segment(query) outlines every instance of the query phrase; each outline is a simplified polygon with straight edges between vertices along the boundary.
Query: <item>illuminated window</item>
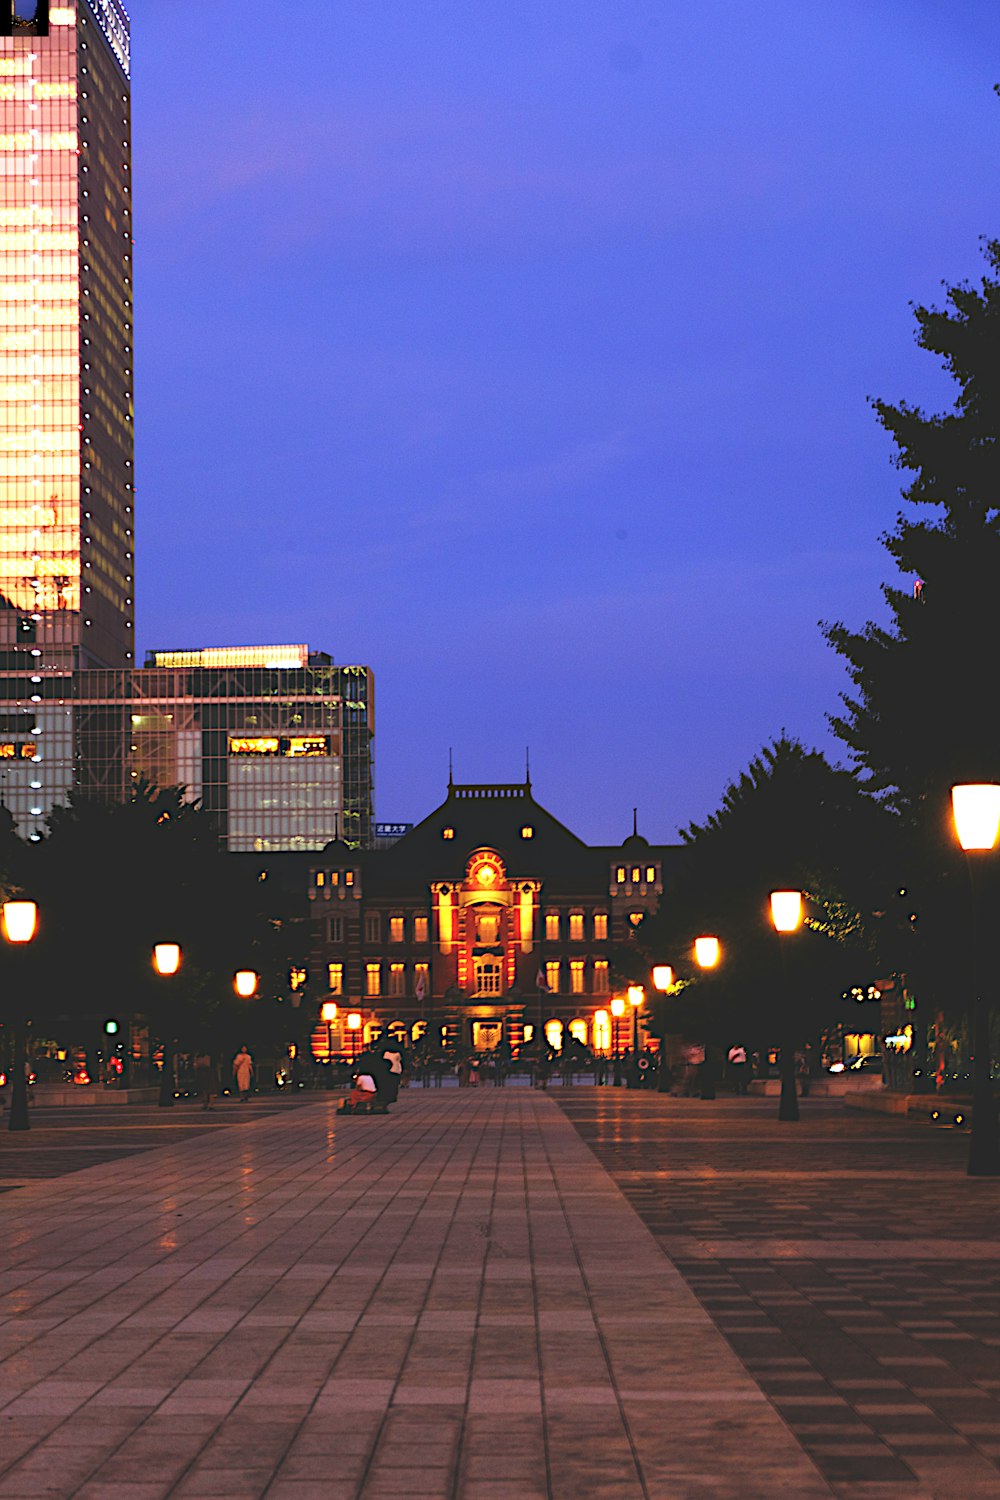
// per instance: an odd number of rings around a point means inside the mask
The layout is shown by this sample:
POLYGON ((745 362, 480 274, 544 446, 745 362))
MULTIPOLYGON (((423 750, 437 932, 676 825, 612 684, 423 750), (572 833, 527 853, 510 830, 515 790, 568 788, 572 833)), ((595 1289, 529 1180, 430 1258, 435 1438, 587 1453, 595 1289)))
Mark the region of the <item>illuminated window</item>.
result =
POLYGON ((297 736, 289 738, 285 754, 291 757, 310 756, 327 756, 330 752, 330 746, 328 738, 324 736, 297 736))
POLYGON ((500 995, 502 988, 502 965, 499 959, 491 955, 475 958, 476 994, 481 995, 500 995))
POLYGON ((377 997, 381 995, 381 967, 378 962, 366 964, 366 996, 371 997, 377 997))
POLYGON ((322 888, 325 884, 326 879, 325 872, 321 871, 317 871, 315 877, 315 884, 317 888, 322 888))
POLYGON ((606 1052, 610 1050, 611 1044, 611 1025, 608 1011, 603 1009, 596 1012, 594 1018, 593 1047, 596 1052, 606 1052))
POLYGON ((401 963, 391 963, 389 970, 389 987, 388 992, 391 997, 402 997, 405 993, 405 966, 401 963))
POLYGON ((633 928, 637 927, 643 920, 644 913, 640 911, 637 912, 633 911, 628 914, 628 921, 633 928))
POLYGON ((333 944, 340 944, 343 940, 343 919, 339 916, 333 916, 328 919, 328 941, 333 944))
POLYGON ((576 994, 582 994, 584 991, 584 962, 581 960, 571 960, 570 965, 571 993, 576 994))
POLYGON ((598 994, 608 992, 608 962, 604 960, 595 960, 593 967, 593 992, 598 994))
POLYGON ((632 867, 631 872, 631 882, 634 884, 639 883, 641 876, 641 872, 639 867, 632 867))
POLYGON ((455 831, 453 827, 446 827, 442 829, 442 838, 446 840, 450 840, 454 839, 455 831))
POLYGON ((569 1032, 572 1037, 586 1047, 588 1041, 587 1030, 587 1024, 585 1020, 581 1018, 577 1018, 570 1021, 568 1028, 569 1032))
POLYGON ((560 920, 558 911, 549 911, 545 913, 545 937, 547 941, 558 941, 560 936, 560 920))
POLYGON ((299 991, 306 985, 308 976, 306 969, 299 967, 293 967, 289 973, 289 984, 292 991, 299 991))
POLYGON ((652 866, 646 867, 646 883, 654 883, 656 879, 656 869, 652 866))
POLYGON ((394 915, 389 917, 389 940, 393 943, 400 943, 404 941, 404 918, 400 915, 394 915))
POLYGON ((569 935, 570 941, 577 942, 583 941, 584 937, 584 918, 582 913, 572 912, 569 916, 569 935))
POLYGON ((376 943, 380 941, 381 935, 381 925, 380 914, 377 912, 370 912, 365 914, 365 939, 366 943, 376 943))
POLYGON ((354 871, 349 870, 344 873, 344 881, 346 886, 351 887, 354 885, 354 871))
POLYGON ((550 961, 545 963, 545 977, 547 986, 550 992, 554 993, 558 993, 560 988, 560 965, 559 961, 550 961))
POLYGON ((608 918, 606 913, 602 912, 595 912, 593 917, 594 937, 595 941, 603 941, 607 940, 608 934, 608 918))
POLYGON ((562 1049, 563 1041, 563 1030, 562 1023, 554 1018, 545 1023, 544 1032, 546 1040, 552 1049, 558 1051, 562 1049))
POLYGON ((625 866, 618 866, 616 873, 616 882, 620 884, 624 883, 626 876, 625 866))
POLYGON ((341 962, 327 964, 328 991, 333 995, 342 996, 344 992, 343 985, 343 975, 344 967, 341 962))
POLYGON ((230 755, 268 756, 279 754, 280 743, 278 737, 252 737, 230 736, 228 742, 230 755))
POLYGON ((530 825, 526 825, 521 828, 521 835, 522 839, 529 840, 533 838, 534 834, 534 828, 530 825))
POLYGON ((429 942, 429 935, 428 918, 426 914, 416 914, 413 919, 413 941, 420 944, 429 942))

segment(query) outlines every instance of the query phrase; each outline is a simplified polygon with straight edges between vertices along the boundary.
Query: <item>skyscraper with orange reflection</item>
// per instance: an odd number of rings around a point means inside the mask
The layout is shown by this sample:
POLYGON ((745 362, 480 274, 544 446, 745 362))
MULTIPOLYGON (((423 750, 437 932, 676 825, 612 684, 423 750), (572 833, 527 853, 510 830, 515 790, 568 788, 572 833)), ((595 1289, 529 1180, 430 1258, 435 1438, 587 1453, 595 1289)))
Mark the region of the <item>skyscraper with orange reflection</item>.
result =
POLYGON ((26 836, 41 830, 44 812, 66 797, 73 775, 73 677, 91 668, 125 668, 133 665, 133 424, 131 147, 128 16, 119 0, 0 0, 0 700, 0 793, 26 836))

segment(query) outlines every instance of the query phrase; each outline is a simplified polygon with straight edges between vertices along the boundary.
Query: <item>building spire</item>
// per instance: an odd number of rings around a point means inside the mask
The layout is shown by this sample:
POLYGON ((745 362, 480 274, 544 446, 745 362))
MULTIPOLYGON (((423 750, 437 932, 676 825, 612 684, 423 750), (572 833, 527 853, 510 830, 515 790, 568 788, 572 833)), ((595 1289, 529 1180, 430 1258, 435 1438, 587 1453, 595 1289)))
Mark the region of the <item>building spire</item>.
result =
POLYGON ((633 807, 633 828, 632 832, 634 837, 637 836, 638 831, 637 828, 637 808, 633 807))
POLYGON ((453 755, 452 748, 449 746, 449 754, 448 763, 449 767, 448 782, 448 787, 449 793, 453 788, 454 784, 453 775, 453 755))
POLYGON ((525 772, 525 780, 526 788, 530 793, 531 785, 530 762, 530 747, 526 747, 525 752, 526 761, 525 772))

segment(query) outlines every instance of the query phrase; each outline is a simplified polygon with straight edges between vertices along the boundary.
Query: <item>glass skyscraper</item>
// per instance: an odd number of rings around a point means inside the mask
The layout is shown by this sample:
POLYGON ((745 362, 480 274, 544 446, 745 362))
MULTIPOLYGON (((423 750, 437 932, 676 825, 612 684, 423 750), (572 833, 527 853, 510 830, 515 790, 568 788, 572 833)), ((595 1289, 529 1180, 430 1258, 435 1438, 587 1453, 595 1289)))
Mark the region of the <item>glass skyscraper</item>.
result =
POLYGON ((373 692, 368 668, 336 665, 304 646, 223 648, 152 653, 141 669, 134 661, 133 595, 132 227, 129 20, 120 0, 0 0, 0 796, 24 838, 42 837, 48 814, 76 789, 92 799, 126 800, 139 777, 161 786, 180 784, 217 817, 223 846, 237 853, 319 849, 335 837, 363 846, 371 839, 373 692))
POLYGON ((128 16, 118 0, 0 0, 0 567, 0 794, 27 837, 40 831, 44 814, 70 790, 74 760, 72 678, 83 669, 129 667, 133 662, 132 202, 128 16))

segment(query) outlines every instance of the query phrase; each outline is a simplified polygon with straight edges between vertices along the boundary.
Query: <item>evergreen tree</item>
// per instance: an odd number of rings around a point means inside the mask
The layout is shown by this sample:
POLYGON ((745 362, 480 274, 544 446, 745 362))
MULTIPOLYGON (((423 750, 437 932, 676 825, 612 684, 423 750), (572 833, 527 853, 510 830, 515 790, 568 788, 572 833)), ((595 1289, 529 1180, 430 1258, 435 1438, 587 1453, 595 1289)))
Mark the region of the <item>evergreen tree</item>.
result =
POLYGON ((855 691, 843 696, 847 712, 830 719, 837 734, 847 745, 867 788, 908 823, 919 823, 933 840, 947 838, 948 792, 954 782, 1000 779, 1000 698, 993 686, 1000 630, 1000 240, 984 246, 988 269, 978 286, 949 286, 944 309, 915 308, 918 346, 937 356, 957 385, 953 410, 933 415, 906 403, 874 402, 878 418, 895 442, 895 463, 911 477, 901 494, 908 504, 883 542, 903 578, 883 588, 892 618, 887 626, 869 623, 858 633, 839 623, 824 626, 827 639, 846 660, 855 691))
POLYGON ((769 892, 796 887, 806 893, 810 915, 807 927, 785 949, 795 968, 796 995, 793 1019, 796 1041, 811 1037, 843 1018, 839 995, 848 984, 870 976, 878 961, 875 948, 879 925, 871 913, 882 906, 890 875, 884 863, 886 813, 860 790, 852 773, 832 767, 821 754, 784 735, 763 749, 724 793, 720 807, 701 823, 680 830, 687 847, 675 884, 658 912, 640 925, 639 939, 651 961, 670 961, 688 987, 656 1005, 655 1031, 684 1030, 721 1042, 740 1036, 759 1044, 774 1041, 787 1022, 783 994, 774 981, 780 956, 769 913, 769 892), (708 932, 720 937, 724 958, 718 969, 702 976, 689 961, 694 938, 708 932))

